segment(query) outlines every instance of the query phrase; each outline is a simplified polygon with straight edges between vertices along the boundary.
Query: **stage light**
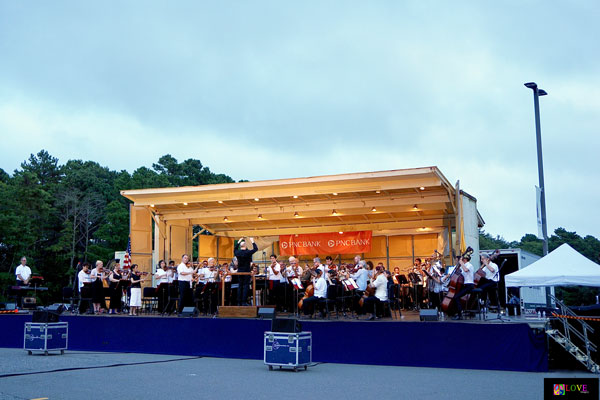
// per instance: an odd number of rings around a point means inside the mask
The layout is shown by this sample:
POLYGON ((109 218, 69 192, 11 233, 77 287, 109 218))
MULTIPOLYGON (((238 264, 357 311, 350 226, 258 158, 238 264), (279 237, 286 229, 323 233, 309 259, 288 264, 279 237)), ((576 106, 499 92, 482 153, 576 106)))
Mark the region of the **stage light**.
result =
POLYGON ((426 190, 425 189, 425 187, 421 186, 419 189, 422 191, 426 190))
POLYGON ((227 222, 228 221, 228 217, 226 215, 223 219, 223 221, 227 222))
POLYGON ((299 217, 299 213, 297 212, 295 212, 294 215, 294 217, 299 217))
POLYGON ((376 210, 377 212, 376 207, 372 207, 371 211, 374 212, 376 212, 376 210))
POLYGON ((154 207, 156 205, 152 204, 151 203, 150 207, 154 207))
POLYGON ((343 231, 340 231, 337 233, 342 234, 343 234, 343 231))

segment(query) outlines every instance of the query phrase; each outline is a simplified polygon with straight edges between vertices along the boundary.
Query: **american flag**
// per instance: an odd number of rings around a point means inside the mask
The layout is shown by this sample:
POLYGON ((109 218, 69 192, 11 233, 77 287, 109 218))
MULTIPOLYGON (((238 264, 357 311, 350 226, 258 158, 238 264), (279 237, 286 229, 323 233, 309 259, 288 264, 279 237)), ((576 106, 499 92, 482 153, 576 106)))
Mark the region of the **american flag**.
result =
POLYGON ((131 256, 130 258, 131 252, 131 241, 129 237, 127 248, 124 256, 123 265, 122 263, 123 268, 130 268, 131 264, 131 256))

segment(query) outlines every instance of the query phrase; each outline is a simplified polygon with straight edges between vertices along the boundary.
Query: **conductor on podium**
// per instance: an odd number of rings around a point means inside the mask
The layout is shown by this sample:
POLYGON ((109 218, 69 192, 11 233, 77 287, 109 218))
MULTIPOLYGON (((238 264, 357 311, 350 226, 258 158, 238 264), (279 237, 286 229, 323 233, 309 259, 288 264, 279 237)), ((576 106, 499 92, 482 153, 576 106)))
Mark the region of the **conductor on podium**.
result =
MULTIPOLYGON (((248 249, 246 238, 241 238, 238 243, 239 248, 235 250, 234 254, 238 261, 238 272, 251 272, 252 256, 258 249, 253 237, 248 239, 252 244, 252 249, 248 249)), ((238 300, 237 298, 238 305, 247 306, 248 292, 250 281, 250 275, 240 275, 239 279, 238 300)))

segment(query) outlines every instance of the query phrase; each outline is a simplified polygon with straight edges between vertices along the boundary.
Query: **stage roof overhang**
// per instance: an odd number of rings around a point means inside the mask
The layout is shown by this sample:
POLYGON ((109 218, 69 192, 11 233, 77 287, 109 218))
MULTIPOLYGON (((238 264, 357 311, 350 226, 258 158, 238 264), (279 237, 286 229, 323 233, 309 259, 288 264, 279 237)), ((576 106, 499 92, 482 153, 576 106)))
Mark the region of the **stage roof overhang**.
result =
POLYGON ((262 181, 207 185, 188 187, 125 190, 120 193, 136 205, 146 207, 161 221, 168 223, 186 222, 192 225, 198 225, 216 235, 231 237, 370 230, 377 234, 389 235, 435 233, 456 225, 456 190, 436 167, 421 168, 262 181))

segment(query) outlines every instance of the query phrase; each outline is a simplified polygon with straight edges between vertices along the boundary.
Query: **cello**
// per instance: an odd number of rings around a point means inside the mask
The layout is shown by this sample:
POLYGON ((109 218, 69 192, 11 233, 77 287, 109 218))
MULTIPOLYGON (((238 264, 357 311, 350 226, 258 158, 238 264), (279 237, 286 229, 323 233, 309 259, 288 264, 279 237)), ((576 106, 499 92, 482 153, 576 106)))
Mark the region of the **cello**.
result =
MULTIPOLYGON (((441 307, 442 311, 449 315, 452 315, 456 313, 455 295, 461 290, 464 284, 464 277, 461 272, 460 265, 460 260, 455 266, 449 283, 448 292, 442 302, 441 307)), ((469 256, 475 251, 469 246, 466 250, 460 257, 461 258, 468 255, 469 256)), ((464 300, 465 304, 468 300, 468 296, 465 296, 464 300)))

